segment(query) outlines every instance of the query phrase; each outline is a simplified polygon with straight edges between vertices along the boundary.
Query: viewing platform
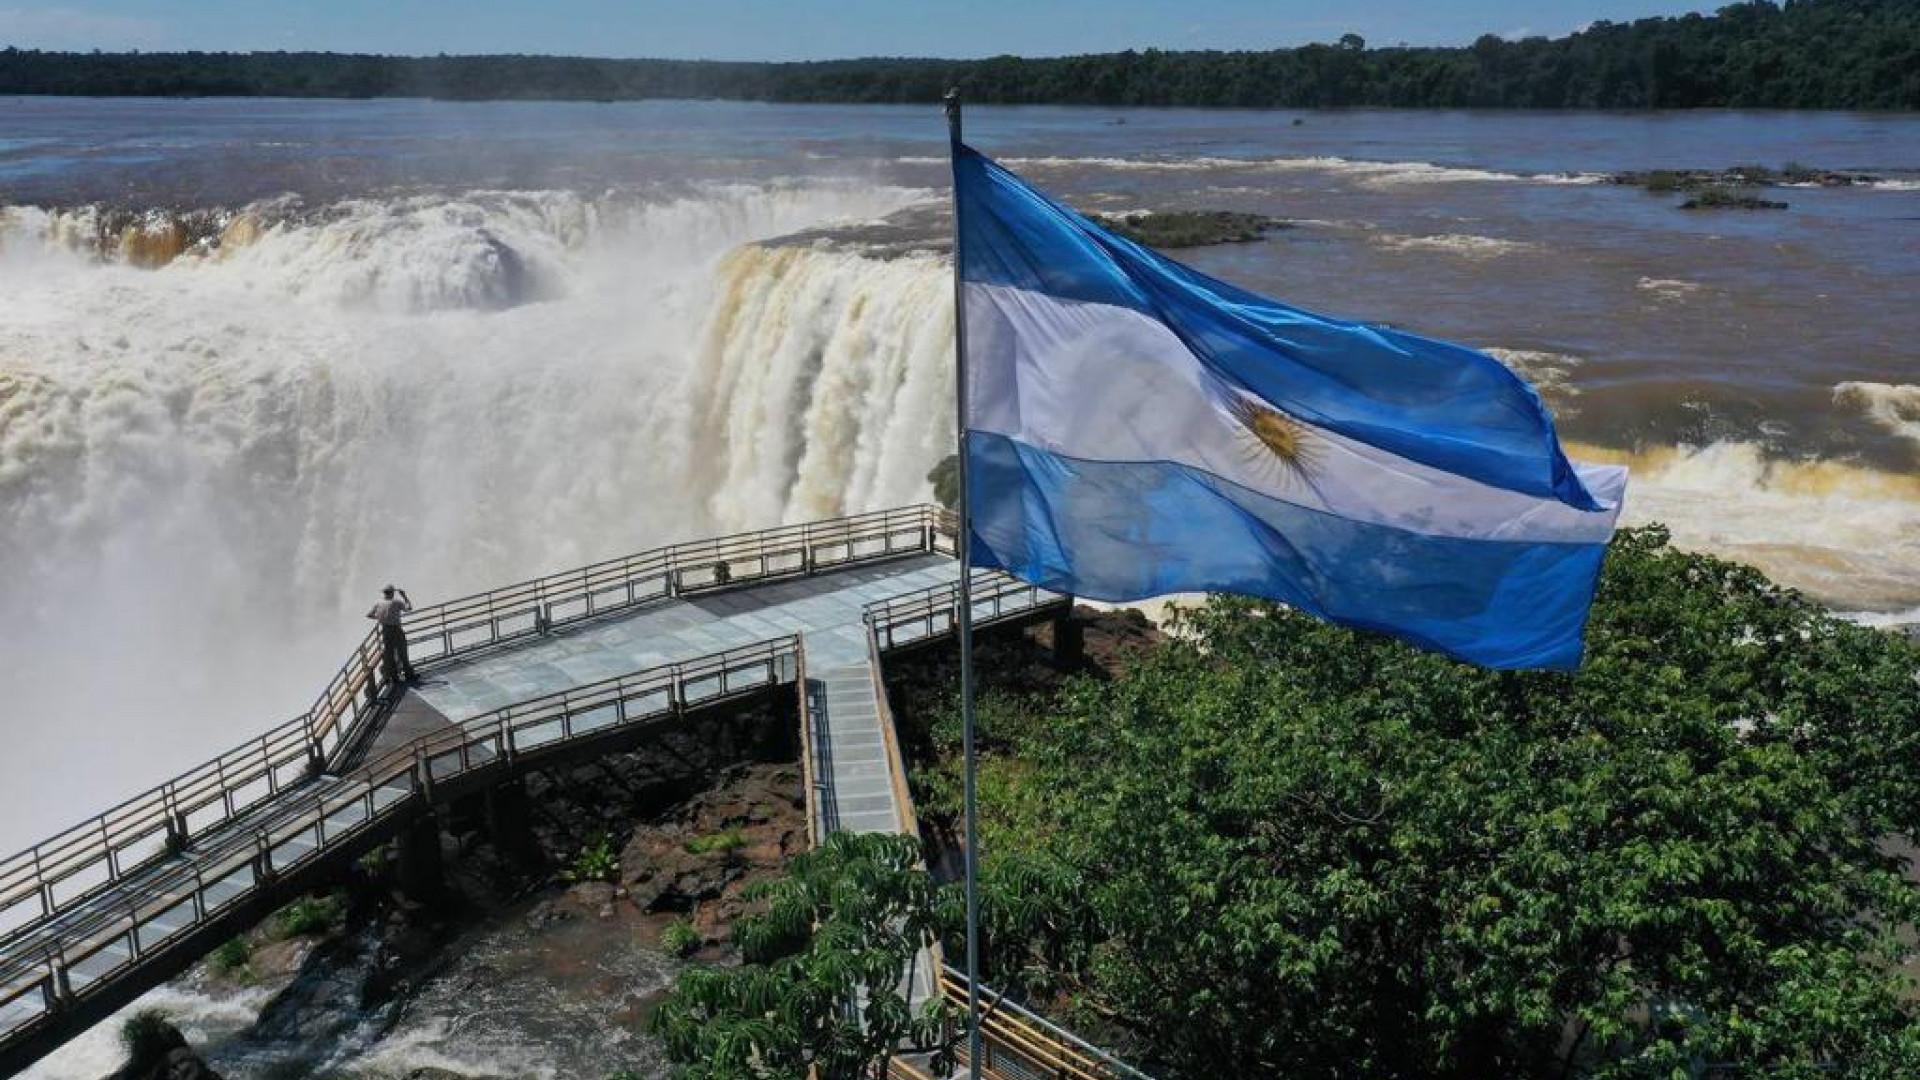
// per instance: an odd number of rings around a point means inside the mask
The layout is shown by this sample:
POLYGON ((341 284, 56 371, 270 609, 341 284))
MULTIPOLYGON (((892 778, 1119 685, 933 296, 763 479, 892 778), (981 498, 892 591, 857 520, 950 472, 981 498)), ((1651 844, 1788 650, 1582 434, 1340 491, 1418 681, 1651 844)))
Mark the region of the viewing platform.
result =
MULTIPOLYGON (((364 637, 309 711, 221 757, 0 863, 0 1075, 12 1075, 376 847, 433 824, 433 808, 559 762, 632 748, 668 730, 688 731, 725 714, 792 694, 808 790, 810 836, 840 829, 918 833, 879 668, 890 652, 951 638, 957 626, 958 570, 950 515, 929 506, 671 546, 416 610, 405 621, 410 650, 423 678, 410 692, 386 682, 376 633, 364 637)), ((1065 617, 1072 600, 993 573, 975 572, 974 620, 979 629, 1065 617)), ((937 959, 930 956, 914 977, 916 1001, 939 991, 937 959)))

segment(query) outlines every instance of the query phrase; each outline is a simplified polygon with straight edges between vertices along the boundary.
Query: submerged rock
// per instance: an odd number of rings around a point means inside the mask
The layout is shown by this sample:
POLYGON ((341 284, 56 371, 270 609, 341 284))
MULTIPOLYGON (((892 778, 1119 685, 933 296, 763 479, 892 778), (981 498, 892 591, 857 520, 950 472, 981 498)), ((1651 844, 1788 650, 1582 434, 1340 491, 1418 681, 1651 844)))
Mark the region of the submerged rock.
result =
POLYGON ((1789 208, 1786 202, 1762 199, 1743 191, 1714 187, 1701 190, 1698 194, 1682 203, 1679 208, 1683 210, 1726 209, 1759 210, 1789 208))
POLYGON ((1289 222, 1259 214, 1222 210, 1140 210, 1120 214, 1096 213, 1091 216, 1102 225, 1138 243, 1155 248, 1179 248, 1260 241, 1271 231, 1292 227, 1289 222))
POLYGON ((1606 181, 1613 184, 1644 187, 1653 192, 1684 192, 1729 185, 1766 186, 1789 185, 1800 186, 1845 187, 1878 183, 1882 178, 1871 174, 1822 169, 1797 163, 1790 163, 1779 169, 1756 165, 1742 165, 1720 170, 1702 169, 1664 169, 1622 172, 1609 175, 1606 181))

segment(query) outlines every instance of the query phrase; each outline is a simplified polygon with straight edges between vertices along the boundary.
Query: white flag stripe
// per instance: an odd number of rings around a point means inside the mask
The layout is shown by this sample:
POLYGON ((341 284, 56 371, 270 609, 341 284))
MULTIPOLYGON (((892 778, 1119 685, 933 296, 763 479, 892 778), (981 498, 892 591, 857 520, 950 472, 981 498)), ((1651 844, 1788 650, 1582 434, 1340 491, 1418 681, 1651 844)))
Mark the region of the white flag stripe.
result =
POLYGON ((1283 427, 1298 432, 1299 453, 1290 461, 1270 448, 1234 410, 1259 407, 1254 397, 1210 371, 1167 326, 1137 311, 1101 303, 1066 300, 1006 285, 965 284, 969 347, 969 428, 1006 436, 1068 457, 1107 462, 1174 461, 1307 509, 1433 536, 1537 542, 1604 543, 1612 533, 1627 473, 1618 467, 1576 465, 1590 491, 1614 510, 1588 513, 1549 499, 1498 488, 1416 462, 1294 418, 1283 427))

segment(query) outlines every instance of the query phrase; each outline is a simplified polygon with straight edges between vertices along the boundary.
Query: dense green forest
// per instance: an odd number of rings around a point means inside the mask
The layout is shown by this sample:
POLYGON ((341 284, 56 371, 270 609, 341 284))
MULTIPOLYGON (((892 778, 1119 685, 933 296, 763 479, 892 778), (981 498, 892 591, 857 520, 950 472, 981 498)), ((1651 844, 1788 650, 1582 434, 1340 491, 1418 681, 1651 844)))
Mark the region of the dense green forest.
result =
MULTIPOLYGON (((1053 671, 1030 641, 1000 637, 980 643, 979 784, 984 969, 989 979, 1166 1080, 1245 1076, 1293 1080, 1906 1080, 1920 1075, 1920 886, 1908 857, 1920 837, 1920 646, 1840 619, 1751 568, 1674 549, 1657 526, 1620 531, 1611 544, 1579 673, 1486 671, 1256 600, 1216 596, 1186 614, 1178 634, 1159 640, 1110 615, 1087 623, 1087 655, 1107 658, 1072 676, 1053 671)), ((946 934, 948 957, 961 955, 955 886, 932 887, 902 837, 840 837, 795 864, 738 936, 745 964, 686 969, 655 1023, 688 1080, 859 1076, 900 1037, 941 1052, 939 1009, 914 1016, 899 994, 870 996, 862 1025, 835 1008, 858 985, 896 987, 917 946, 946 934)), ((951 648, 887 664, 919 820, 940 849, 959 835, 961 737, 951 648)))
POLYGON ((1461 48, 1370 47, 1351 33, 1336 43, 1262 51, 1146 51, 1040 59, 1006 56, 974 61, 882 58, 796 63, 623 60, 531 56, 393 57, 323 53, 56 53, 9 48, 0 52, 0 94, 347 97, 413 96, 458 99, 568 99, 715 98, 796 102, 902 103, 931 101, 956 84, 975 102, 1122 106, 1642 108, 1738 107, 1920 109, 1920 0, 1757 0, 1721 8, 1716 14, 1597 23, 1567 38, 1508 41, 1489 34, 1461 48))

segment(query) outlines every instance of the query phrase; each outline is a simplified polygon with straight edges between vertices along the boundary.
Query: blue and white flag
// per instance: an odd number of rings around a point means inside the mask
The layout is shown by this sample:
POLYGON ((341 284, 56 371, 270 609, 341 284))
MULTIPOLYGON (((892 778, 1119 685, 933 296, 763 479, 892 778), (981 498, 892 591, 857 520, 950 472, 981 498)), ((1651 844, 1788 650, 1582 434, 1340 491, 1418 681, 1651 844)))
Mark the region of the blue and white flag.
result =
POLYGON ((1386 328, 1316 315, 1237 289, 1102 229, 967 147, 956 146, 955 168, 968 351, 967 414, 972 561, 1055 590, 1111 602, 1183 592, 1220 591, 1268 597, 1330 621, 1394 635, 1422 647, 1493 668, 1576 668, 1585 622, 1625 485, 1625 469, 1569 463, 1536 391, 1497 361, 1471 349, 1386 328))

